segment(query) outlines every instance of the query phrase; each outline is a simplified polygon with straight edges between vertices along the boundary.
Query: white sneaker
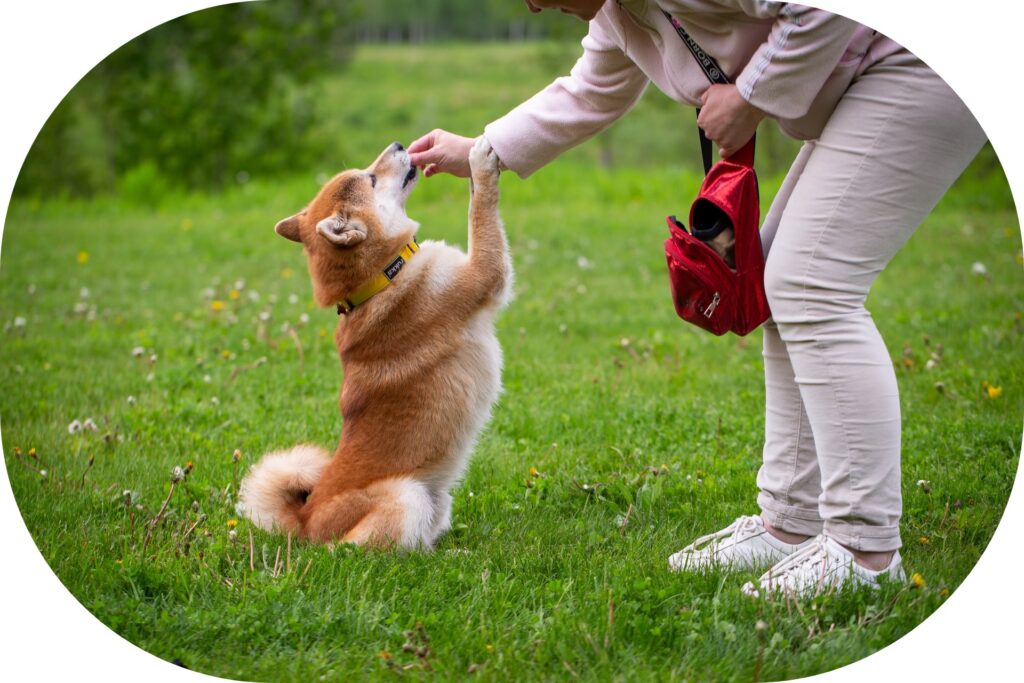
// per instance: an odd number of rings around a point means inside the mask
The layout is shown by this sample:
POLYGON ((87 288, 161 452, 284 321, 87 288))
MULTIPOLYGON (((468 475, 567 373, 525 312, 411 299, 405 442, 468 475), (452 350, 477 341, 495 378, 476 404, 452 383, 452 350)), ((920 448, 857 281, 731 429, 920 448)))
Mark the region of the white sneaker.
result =
POLYGON ((799 544, 784 543, 768 532, 759 516, 741 516, 721 531, 703 536, 668 558, 669 569, 673 571, 699 571, 716 568, 736 570, 755 569, 776 563, 811 543, 812 538, 799 544))
POLYGON ((874 571, 857 564, 853 554, 834 540, 824 535, 818 535, 804 548, 784 559, 770 569, 760 578, 757 585, 748 581, 741 589, 744 594, 754 597, 766 596, 775 593, 804 598, 839 589, 844 586, 866 585, 875 589, 879 588, 879 577, 886 576, 891 580, 905 582, 906 578, 899 553, 895 551, 889 566, 879 571, 874 571))

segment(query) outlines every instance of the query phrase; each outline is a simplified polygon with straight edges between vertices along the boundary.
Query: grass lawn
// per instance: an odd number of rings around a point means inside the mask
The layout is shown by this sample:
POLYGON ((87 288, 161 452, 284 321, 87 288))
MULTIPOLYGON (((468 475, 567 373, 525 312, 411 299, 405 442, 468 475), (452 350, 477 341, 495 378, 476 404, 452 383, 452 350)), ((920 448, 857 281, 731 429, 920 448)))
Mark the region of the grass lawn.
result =
MULTIPOLYGON (((753 511, 764 407, 760 336, 716 338, 679 322, 672 309, 661 246, 665 212, 683 212, 700 179, 674 166, 597 168, 584 163, 600 140, 527 180, 503 177, 503 212, 517 272, 517 298, 497 323, 506 358, 505 389, 463 485, 454 492, 454 528, 431 554, 394 554, 293 543, 234 519, 234 495, 244 468, 268 450, 307 440, 333 447, 341 427, 336 404, 341 378, 331 332, 337 315, 313 306, 302 253, 271 230, 275 221, 301 207, 315 189, 313 170, 289 180, 254 180, 221 196, 183 195, 152 209, 104 198, 86 202, 16 202, 6 220, 0 278, 0 400, 5 460, 15 497, 43 555, 74 596, 114 631, 158 656, 218 676, 257 680, 422 677, 539 678, 729 680, 781 679, 834 669, 874 652, 904 635, 936 610, 971 570, 999 522, 1017 469, 1024 395, 1020 230, 1004 181, 963 179, 878 280, 868 303, 886 339, 900 380, 904 421, 904 562, 924 583, 820 598, 810 605, 750 601, 738 593, 748 575, 667 573, 666 556, 700 535, 753 511), (171 468, 193 463, 187 481, 170 491, 171 468), (89 418, 97 428, 70 433, 68 424, 89 418), (170 500, 150 538, 146 526, 170 500)), ((440 176, 421 183, 408 208, 423 225, 420 237, 465 245, 466 182, 440 176)), ((350 122, 352 163, 363 166, 391 139, 405 140, 458 114, 445 96, 429 117, 398 93, 387 111, 417 111, 415 120, 350 122)), ((396 82, 422 61, 396 49, 393 64, 381 50, 364 52, 347 74, 327 85, 338 92, 377 68, 382 82, 396 82)), ((503 55, 500 48, 457 48, 451 64, 503 55)), ((474 113, 480 125, 520 97, 517 92, 474 113)), ((762 179, 766 204, 779 179, 762 179)), ((470 74, 457 85, 472 100, 470 74)))

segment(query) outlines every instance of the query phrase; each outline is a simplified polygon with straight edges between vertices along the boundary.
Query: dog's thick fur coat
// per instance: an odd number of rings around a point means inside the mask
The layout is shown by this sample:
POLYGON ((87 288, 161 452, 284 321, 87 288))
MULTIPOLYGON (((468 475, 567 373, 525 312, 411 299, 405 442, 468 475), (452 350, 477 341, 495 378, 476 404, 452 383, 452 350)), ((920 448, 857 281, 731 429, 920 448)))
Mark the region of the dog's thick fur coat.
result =
MULTIPOLYGON (((429 548, 450 526, 451 490, 463 474, 470 453, 500 391, 501 351, 493 326, 494 316, 510 297, 512 273, 507 244, 498 213, 498 160, 486 140, 480 137, 470 155, 471 187, 468 255, 441 242, 425 241, 388 287, 339 319, 335 337, 344 373, 340 402, 343 424, 340 442, 333 457, 315 445, 300 445, 264 456, 240 484, 239 511, 263 529, 277 529, 319 542, 351 542, 382 547, 429 548)), ((404 204, 417 178, 402 145, 393 144, 368 169, 345 171, 328 182, 304 211, 280 222, 275 230, 283 236, 303 244, 317 300, 322 307, 336 304, 386 267, 415 234, 418 224, 407 217, 404 204)))

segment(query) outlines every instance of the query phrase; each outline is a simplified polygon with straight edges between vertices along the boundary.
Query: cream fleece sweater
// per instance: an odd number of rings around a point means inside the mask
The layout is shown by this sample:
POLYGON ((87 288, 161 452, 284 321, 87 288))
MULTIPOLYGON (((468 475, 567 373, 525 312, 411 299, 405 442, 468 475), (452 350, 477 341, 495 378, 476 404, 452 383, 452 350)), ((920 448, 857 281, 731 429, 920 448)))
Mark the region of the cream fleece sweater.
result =
POLYGON ((784 132, 800 140, 817 138, 849 83, 874 62, 903 48, 898 43, 856 22, 828 12, 794 4, 754 0, 607 0, 582 40, 583 53, 567 77, 560 78, 503 117, 486 126, 484 133, 506 166, 525 178, 568 149, 607 128, 637 102, 650 81, 677 102, 695 106, 710 83, 661 10, 671 13, 702 48, 716 60, 735 83, 744 99, 778 120, 784 132))

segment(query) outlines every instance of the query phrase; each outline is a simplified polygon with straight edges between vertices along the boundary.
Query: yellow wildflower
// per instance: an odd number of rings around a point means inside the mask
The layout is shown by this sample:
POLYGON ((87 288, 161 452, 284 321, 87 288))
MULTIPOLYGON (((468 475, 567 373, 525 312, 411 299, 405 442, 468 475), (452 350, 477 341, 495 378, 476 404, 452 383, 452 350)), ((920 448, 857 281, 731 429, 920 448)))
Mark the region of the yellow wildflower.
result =
POLYGON ((485 650, 489 653, 493 652, 494 650, 494 645, 492 644, 486 644, 485 646, 485 650))
POLYGON ((240 291, 236 289, 232 289, 229 293, 229 298, 232 300, 237 300, 241 297, 240 291))
POLYGON ((538 477, 540 474, 539 470, 535 467, 531 466, 529 470, 529 473, 531 477, 538 477))
POLYGON ((919 544, 924 545, 928 545, 930 544, 930 540, 928 537, 924 536, 920 536, 918 540, 919 544))
POLYGON ((84 251, 77 252, 76 261, 80 264, 85 264, 89 261, 89 256, 88 252, 84 251))
POLYGON ((998 398, 1001 394, 1003 390, 1001 387, 991 386, 991 385, 986 388, 988 398, 993 399, 998 398))
POLYGON ((392 654, 386 650, 382 650, 378 653, 378 657, 383 660, 392 660, 392 654))
POLYGON ((293 270, 290 268, 284 268, 281 272, 282 279, 287 279, 291 278, 293 274, 293 270))
POLYGON ((237 519, 230 519, 227 521, 227 525, 229 529, 234 529, 237 525, 238 524, 237 519))
POLYGON ((919 573, 914 573, 911 577, 910 581, 913 586, 917 588, 922 588, 926 585, 923 576, 919 573))
POLYGON ((216 312, 223 310, 224 306, 224 302, 220 300, 214 300, 211 304, 211 309, 216 312))

